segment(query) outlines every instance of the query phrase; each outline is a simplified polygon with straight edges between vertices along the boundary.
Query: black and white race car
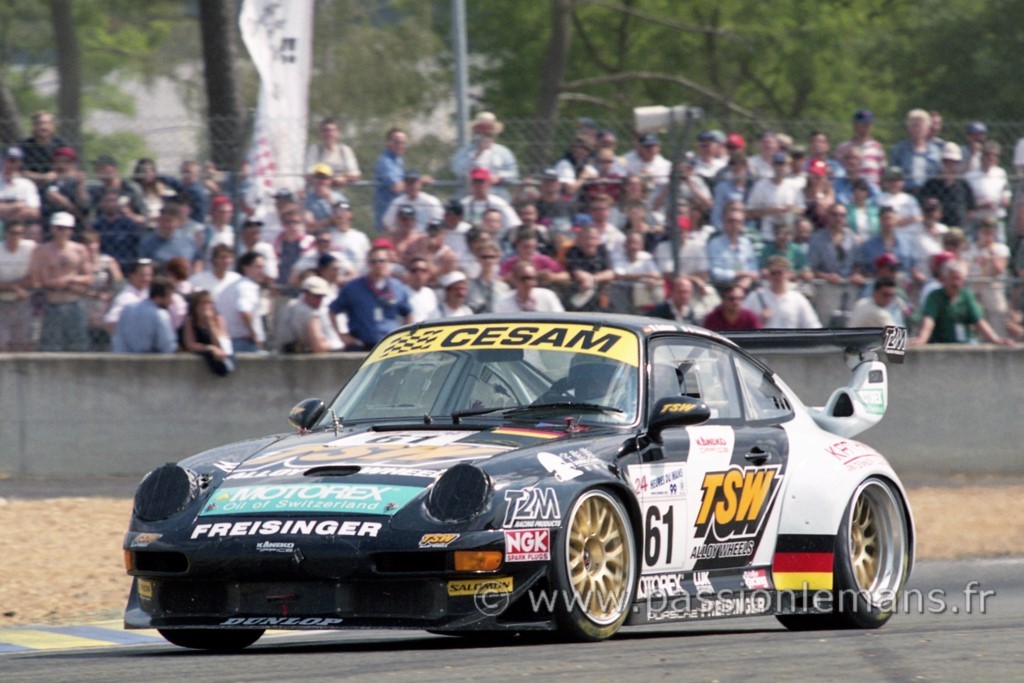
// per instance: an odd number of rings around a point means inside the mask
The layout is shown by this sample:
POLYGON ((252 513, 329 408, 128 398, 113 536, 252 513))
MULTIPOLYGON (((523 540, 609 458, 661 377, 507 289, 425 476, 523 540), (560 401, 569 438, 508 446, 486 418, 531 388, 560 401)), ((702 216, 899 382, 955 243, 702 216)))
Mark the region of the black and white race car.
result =
POLYGON ((402 328, 379 343, 333 401, 305 400, 289 416, 298 433, 261 438, 221 447, 151 471, 139 485, 124 548, 128 572, 134 579, 124 621, 127 628, 157 628, 172 644, 203 649, 237 649, 251 644, 267 629, 413 628, 437 632, 554 631, 586 641, 608 638, 624 625, 735 616, 774 615, 789 628, 879 627, 889 619, 912 566, 914 531, 906 493, 884 456, 852 438, 882 419, 889 398, 885 357, 902 360, 905 329, 737 333, 729 338, 697 328, 634 316, 525 315, 513 317, 485 316, 430 322, 402 328), (764 364, 745 349, 827 347, 843 349, 853 374, 822 408, 809 408, 764 364))

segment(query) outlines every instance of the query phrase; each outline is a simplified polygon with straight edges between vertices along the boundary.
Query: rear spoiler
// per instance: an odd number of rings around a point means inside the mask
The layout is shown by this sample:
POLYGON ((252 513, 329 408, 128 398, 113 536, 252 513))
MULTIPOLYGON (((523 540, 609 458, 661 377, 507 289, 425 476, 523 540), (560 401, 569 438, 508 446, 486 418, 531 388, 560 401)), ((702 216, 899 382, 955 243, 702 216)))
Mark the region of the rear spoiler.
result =
POLYGON ((907 328, 893 326, 881 328, 813 329, 777 329, 719 332, 745 350, 752 352, 767 351, 807 353, 832 351, 838 348, 849 354, 855 354, 862 360, 877 358, 896 364, 904 363, 907 341, 907 328))

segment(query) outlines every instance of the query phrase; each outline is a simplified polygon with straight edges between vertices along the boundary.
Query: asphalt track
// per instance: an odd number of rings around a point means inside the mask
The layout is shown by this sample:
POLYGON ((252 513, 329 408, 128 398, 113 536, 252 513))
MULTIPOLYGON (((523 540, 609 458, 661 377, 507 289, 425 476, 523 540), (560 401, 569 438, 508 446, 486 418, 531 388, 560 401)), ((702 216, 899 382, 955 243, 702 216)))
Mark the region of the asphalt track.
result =
POLYGON ((707 621, 701 623, 625 629, 609 642, 586 644, 520 642, 512 636, 487 643, 416 632, 380 631, 268 634, 245 652, 227 655, 194 652, 168 645, 152 632, 120 632, 111 624, 61 628, 0 630, 0 679, 7 681, 180 681, 189 679, 273 682, 327 680, 374 681, 500 681, 530 677, 557 680, 611 681, 669 679, 692 681, 1011 681, 1024 679, 1024 586, 1020 581, 1024 558, 1017 559, 919 563, 909 585, 911 595, 920 590, 921 600, 877 631, 787 632, 772 618, 707 621))

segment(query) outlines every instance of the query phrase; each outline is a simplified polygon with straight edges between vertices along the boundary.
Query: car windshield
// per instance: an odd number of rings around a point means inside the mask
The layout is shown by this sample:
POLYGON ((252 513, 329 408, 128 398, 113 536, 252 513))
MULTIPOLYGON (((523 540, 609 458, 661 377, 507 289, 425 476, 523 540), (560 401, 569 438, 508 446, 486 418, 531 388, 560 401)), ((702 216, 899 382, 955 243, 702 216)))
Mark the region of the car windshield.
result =
POLYGON ((565 323, 430 324, 397 332, 379 343, 331 406, 335 414, 345 421, 394 419, 451 421, 496 418, 534 422, 574 415, 587 424, 629 424, 636 420, 639 400, 639 344, 636 334, 621 328, 565 323))

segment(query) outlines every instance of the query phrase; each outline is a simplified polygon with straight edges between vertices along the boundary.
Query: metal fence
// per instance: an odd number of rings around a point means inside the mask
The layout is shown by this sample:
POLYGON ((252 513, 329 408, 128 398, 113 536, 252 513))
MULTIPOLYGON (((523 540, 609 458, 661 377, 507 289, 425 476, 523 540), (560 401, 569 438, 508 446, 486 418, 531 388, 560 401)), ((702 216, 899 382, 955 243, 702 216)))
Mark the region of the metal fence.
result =
MULTIPOLYGON (((247 130, 240 130, 236 120, 214 121, 212 125, 199 118, 135 118, 111 114, 95 114, 84 123, 82 141, 70 141, 79 152, 85 170, 91 170, 91 162, 101 155, 112 155, 119 163, 123 173, 128 174, 138 157, 154 158, 160 172, 176 174, 181 161, 187 159, 210 160, 213 147, 229 147, 239 140, 247 147, 247 130), (211 127, 220 138, 209 140, 211 127)), ((454 180, 449 163, 456 149, 457 137, 454 122, 438 127, 433 119, 414 120, 403 122, 352 122, 339 118, 344 142, 354 149, 365 178, 372 178, 374 162, 382 150, 385 131, 394 125, 400 125, 410 132, 410 143, 405 164, 440 179, 454 180)), ((514 151, 522 176, 534 175, 563 157, 577 130, 577 121, 561 120, 550 126, 538 119, 510 119, 501 121, 504 130, 496 139, 514 151)), ((789 135, 796 144, 806 144, 813 130, 828 134, 833 149, 851 136, 850 119, 832 120, 764 120, 760 121, 708 119, 694 122, 690 139, 683 141, 684 148, 695 148, 695 136, 702 129, 718 129, 743 135, 752 155, 761 131, 770 130, 789 135)), ((1003 146, 1003 165, 1010 170, 1013 147, 1024 135, 1024 121, 986 121, 989 139, 1003 146)), ((632 147, 633 121, 616 118, 599 118, 592 121, 599 129, 613 132, 619 140, 619 152, 623 153, 632 147)), ((906 137, 903 120, 875 120, 872 135, 888 148, 906 137)), ((967 121, 946 121, 940 135, 947 140, 964 144, 967 121)), ((295 126, 307 126, 309 143, 316 142, 317 130, 315 122, 295 122, 295 126)), ((282 177, 302 172, 306 169, 283 169, 282 177)), ((3 145, 16 144, 16 140, 4 140, 3 145)))

